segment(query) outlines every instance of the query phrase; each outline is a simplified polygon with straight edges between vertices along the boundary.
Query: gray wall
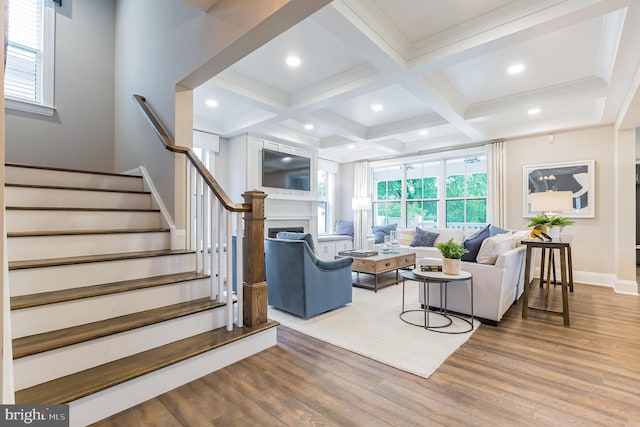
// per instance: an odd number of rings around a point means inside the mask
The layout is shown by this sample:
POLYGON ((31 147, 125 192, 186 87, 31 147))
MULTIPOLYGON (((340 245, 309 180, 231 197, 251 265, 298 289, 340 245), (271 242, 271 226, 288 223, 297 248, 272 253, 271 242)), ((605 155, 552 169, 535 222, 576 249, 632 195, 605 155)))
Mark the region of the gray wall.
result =
MULTIPOLYGON (((174 156, 163 148, 131 99, 132 94, 143 95, 171 135, 176 135, 175 93, 177 84, 193 89, 324 5, 328 0, 310 2, 303 0, 219 0, 207 14, 176 0, 116 0, 115 116, 115 170, 127 170, 142 164, 146 166, 168 209, 174 211, 174 156)), ((191 142, 177 139, 176 144, 190 146, 191 142)), ((178 129, 186 128, 181 122, 178 129)))
POLYGON ((54 98, 56 113, 49 117, 6 109, 6 161, 9 162, 113 172, 114 115, 113 110, 114 94, 114 37, 115 5, 113 0, 64 0, 62 9, 56 6, 55 81, 54 98))

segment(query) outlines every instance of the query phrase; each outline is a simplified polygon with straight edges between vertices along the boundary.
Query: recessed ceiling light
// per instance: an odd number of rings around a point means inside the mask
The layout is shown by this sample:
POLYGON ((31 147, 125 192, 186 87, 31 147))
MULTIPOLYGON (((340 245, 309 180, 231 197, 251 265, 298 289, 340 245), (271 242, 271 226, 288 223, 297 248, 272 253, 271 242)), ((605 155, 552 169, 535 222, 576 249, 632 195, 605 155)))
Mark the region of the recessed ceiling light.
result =
POLYGON ((301 59, 298 57, 293 55, 286 58, 286 63, 291 67, 298 67, 301 63, 301 59))
POLYGON ((314 125, 310 123, 308 123, 304 125, 304 128, 307 130, 312 130, 314 129, 314 125))
POLYGON ((218 106, 218 101, 217 101, 213 99, 209 99, 207 100, 206 101, 206 105, 209 107, 214 108, 218 106))
POLYGON ((525 69, 525 66, 522 64, 513 64, 515 65, 511 65, 507 70, 508 73, 514 75, 512 74, 517 74, 521 72, 525 69))
POLYGON ((541 112, 540 108, 532 108, 528 110, 528 114, 531 115, 535 115, 541 112))
POLYGON ((348 144, 347 147, 349 149, 354 149, 355 147, 355 145, 353 144, 348 144))
POLYGON ((281 159, 282 162, 287 163, 292 161, 292 157, 286 156, 281 159))
POLYGON ((419 135, 423 136, 428 135, 429 131, 426 129, 424 129, 419 131, 419 135))
POLYGON ((382 104, 376 103, 378 104, 373 104, 371 105, 371 109, 375 112, 377 112, 382 111, 384 107, 383 106, 382 104))

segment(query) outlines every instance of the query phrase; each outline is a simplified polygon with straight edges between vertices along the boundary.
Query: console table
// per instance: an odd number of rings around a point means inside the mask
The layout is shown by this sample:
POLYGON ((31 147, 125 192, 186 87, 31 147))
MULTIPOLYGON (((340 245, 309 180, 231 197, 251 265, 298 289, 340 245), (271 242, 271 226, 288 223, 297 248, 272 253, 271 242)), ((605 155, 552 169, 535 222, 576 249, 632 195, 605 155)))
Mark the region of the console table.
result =
POLYGON ((522 317, 527 319, 529 310, 549 313, 563 316, 564 326, 570 326, 569 313, 568 294, 569 290, 573 293, 573 274, 570 242, 559 239, 550 241, 527 240, 523 240, 522 244, 526 245, 525 276, 523 295, 522 317), (532 253, 533 248, 542 248, 540 271, 540 284, 542 288, 546 283, 545 294, 545 303, 544 307, 530 307, 528 302, 529 298, 529 288, 531 283, 526 279, 530 277, 530 269, 532 253), (548 308, 548 300, 551 275, 553 270, 554 284, 556 283, 555 276, 556 258, 554 254, 554 249, 559 252, 561 276, 562 296, 562 311, 552 310, 548 308), (546 281, 544 277, 545 269, 547 274, 546 281))

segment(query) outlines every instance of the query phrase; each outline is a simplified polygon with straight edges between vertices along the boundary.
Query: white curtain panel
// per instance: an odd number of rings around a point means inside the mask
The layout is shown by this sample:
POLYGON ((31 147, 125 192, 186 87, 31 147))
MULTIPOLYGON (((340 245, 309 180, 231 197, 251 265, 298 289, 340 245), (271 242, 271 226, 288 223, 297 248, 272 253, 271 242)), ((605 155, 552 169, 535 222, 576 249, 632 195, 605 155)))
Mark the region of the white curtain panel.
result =
POLYGON ((496 140, 486 145, 487 157, 488 191, 487 222, 502 228, 506 227, 506 206, 505 199, 506 189, 504 140, 496 140))
MULTIPOLYGON (((370 173, 369 168, 369 163, 366 161, 362 161, 355 164, 354 183, 354 198, 359 198, 370 197, 369 188, 370 173)), ((370 224, 370 210, 365 210, 363 211, 354 211, 354 248, 366 249, 366 237, 368 233, 367 230, 370 224)))

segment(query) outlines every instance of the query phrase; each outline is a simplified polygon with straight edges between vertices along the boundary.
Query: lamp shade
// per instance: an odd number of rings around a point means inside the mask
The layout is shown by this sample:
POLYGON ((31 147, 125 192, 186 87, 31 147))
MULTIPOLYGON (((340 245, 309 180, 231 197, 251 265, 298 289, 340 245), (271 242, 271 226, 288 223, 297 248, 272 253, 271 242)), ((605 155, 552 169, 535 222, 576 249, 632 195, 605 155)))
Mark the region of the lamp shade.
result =
POLYGON ((356 197, 352 198, 352 210, 356 211, 369 210, 371 209, 371 199, 368 197, 356 197))
POLYGON ((573 195, 571 191, 549 191, 545 192, 532 193, 530 196, 531 204, 531 211, 536 212, 560 212, 573 210, 573 195))

